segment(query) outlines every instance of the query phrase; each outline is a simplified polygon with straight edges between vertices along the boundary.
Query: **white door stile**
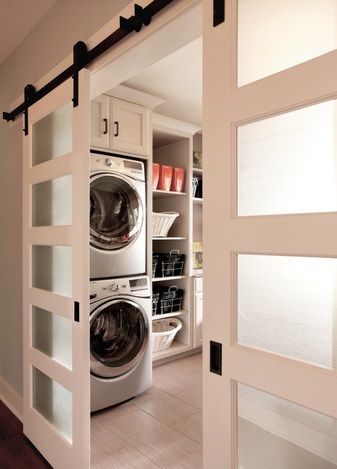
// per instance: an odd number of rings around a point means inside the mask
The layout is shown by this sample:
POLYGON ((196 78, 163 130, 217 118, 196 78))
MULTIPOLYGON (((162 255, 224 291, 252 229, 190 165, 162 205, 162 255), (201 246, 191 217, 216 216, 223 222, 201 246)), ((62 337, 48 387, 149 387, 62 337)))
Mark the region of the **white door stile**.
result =
MULTIPOLYGON (((32 162, 33 146, 33 124, 54 112, 72 100, 73 84, 71 78, 61 85, 29 109, 29 134, 23 138, 23 316, 24 340, 23 344, 24 370, 24 410, 23 415, 24 433, 44 456, 53 467, 63 469, 73 467, 89 468, 90 464, 89 333, 89 262, 88 257, 89 235, 88 211, 89 191, 89 87, 90 73, 86 70, 82 70, 79 75, 79 106, 72 109, 72 152, 33 166, 32 162), (71 201, 72 207, 72 224, 67 226, 32 226, 33 209, 32 184, 48 181, 66 175, 71 175, 72 179, 71 201), (69 246, 72 250, 71 274, 72 280, 72 294, 68 296, 34 287, 32 270, 33 266, 33 257, 32 250, 34 245, 41 246, 69 246), (70 392, 72 396, 72 442, 65 438, 34 406, 32 367, 36 368, 70 392), (65 366, 33 346, 32 306, 48 311, 56 316, 66 318, 71 322, 71 332, 72 370, 65 366), (74 300, 80 303, 80 322, 74 322, 74 300)), ((61 415, 64 411, 59 401, 56 411, 61 415)))
POLYGON ((203 137, 205 158, 204 179, 204 301, 205 308, 204 321, 203 396, 204 424, 204 468, 234 469, 238 468, 237 451, 237 408, 236 383, 242 383, 337 419, 337 378, 336 371, 236 343, 237 254, 265 254, 288 256, 337 257, 337 219, 336 212, 237 217, 237 126, 328 100, 337 97, 337 50, 239 88, 236 84, 237 0, 226 1, 226 21, 214 29, 212 23, 213 1, 204 0, 204 118, 203 137), (210 340, 222 342, 222 377, 209 372, 210 355, 209 344, 210 340))

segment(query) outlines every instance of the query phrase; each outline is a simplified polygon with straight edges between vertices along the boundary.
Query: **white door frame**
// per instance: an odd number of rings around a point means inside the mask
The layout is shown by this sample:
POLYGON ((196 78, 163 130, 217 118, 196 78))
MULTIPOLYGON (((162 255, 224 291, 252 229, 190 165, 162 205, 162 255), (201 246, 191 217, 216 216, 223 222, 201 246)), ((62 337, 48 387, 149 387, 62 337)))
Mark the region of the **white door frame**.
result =
POLYGON ((226 0, 226 22, 213 29, 211 18, 213 5, 212 0, 204 0, 204 119, 203 138, 205 157, 204 179, 205 183, 204 212, 207 221, 204 225, 204 249, 205 253, 204 274, 205 308, 207 313, 204 317, 203 411, 204 419, 204 454, 205 468, 233 469, 237 467, 236 382, 243 383, 337 419, 337 372, 236 344, 236 253, 332 257, 337 257, 336 233, 337 229, 337 218, 335 213, 248 217, 236 217, 237 188, 236 183, 236 130, 238 125, 325 100, 337 96, 337 50, 239 88, 236 87, 236 44, 237 40, 236 19, 236 0, 226 0), (209 372, 209 345, 210 339, 222 343, 222 377, 209 372))
MULTIPOLYGON (((89 468, 90 454, 90 440, 89 309, 89 164, 89 90, 90 74, 88 70, 82 70, 79 75, 79 105, 71 110, 72 130, 72 147, 71 152, 33 166, 34 124, 66 105, 72 106, 73 87, 72 78, 66 81, 42 99, 29 108, 29 120, 28 135, 23 137, 23 370, 24 374, 23 387, 23 432, 55 468, 64 468, 77 467, 89 468), (64 226, 33 226, 33 185, 69 175, 72 180, 71 187, 72 223, 64 226), (34 283, 33 246, 71 246, 71 292, 69 296, 39 288, 34 283), (34 398, 33 366, 50 379, 49 386, 56 382, 71 393, 72 411, 72 442, 68 441, 48 419, 37 408, 34 398), (52 313, 57 317, 63 317, 70 321, 71 331, 70 347, 72 358, 70 368, 54 358, 54 352, 50 350, 50 355, 33 346, 33 306, 43 309, 42 314, 52 313), (79 322, 74 319, 74 301, 79 303, 79 322)), ((40 397, 46 395, 46 386, 39 387, 40 397)), ((50 392, 49 412, 54 393, 50 392)), ((60 406, 58 412, 67 412, 60 406)), ((52 327, 46 333, 52 333, 52 327)), ((53 335, 50 343, 53 347, 53 335)), ((52 134, 49 139, 52 145, 52 134)))

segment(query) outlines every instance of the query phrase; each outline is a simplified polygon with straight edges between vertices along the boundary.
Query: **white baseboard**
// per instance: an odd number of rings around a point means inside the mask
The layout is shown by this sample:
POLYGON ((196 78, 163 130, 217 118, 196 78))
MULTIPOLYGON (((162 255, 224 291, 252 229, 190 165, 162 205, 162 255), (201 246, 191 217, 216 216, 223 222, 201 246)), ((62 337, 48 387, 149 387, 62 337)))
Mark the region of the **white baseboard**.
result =
POLYGON ((17 391, 16 391, 4 380, 0 376, 0 398, 4 403, 22 423, 23 417, 23 402, 22 398, 17 391))
POLYGON ((239 416, 276 436, 278 436, 334 464, 337 464, 337 449, 336 438, 324 432, 296 421, 278 412, 271 408, 267 408, 246 397, 239 399, 239 416))

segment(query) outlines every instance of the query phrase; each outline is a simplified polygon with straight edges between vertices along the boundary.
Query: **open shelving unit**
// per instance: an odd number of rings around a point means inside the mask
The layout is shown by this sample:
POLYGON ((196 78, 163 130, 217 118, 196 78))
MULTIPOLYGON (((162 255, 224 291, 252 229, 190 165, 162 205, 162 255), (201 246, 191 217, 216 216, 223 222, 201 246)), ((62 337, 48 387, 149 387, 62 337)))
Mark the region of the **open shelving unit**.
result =
POLYGON ((169 317, 178 316, 183 325, 170 348, 164 351, 153 354, 153 361, 157 362, 162 359, 174 356, 192 349, 192 328, 191 295, 192 255, 193 227, 193 220, 194 206, 192 194, 193 160, 193 136, 200 129, 196 126, 154 114, 153 119, 153 162, 173 166, 185 168, 185 179, 184 192, 175 192, 156 190, 152 190, 152 207, 154 212, 175 211, 179 213, 166 238, 152 238, 152 252, 168 253, 172 250, 177 249, 185 255, 185 261, 183 275, 171 277, 152 278, 153 282, 170 287, 175 285, 184 290, 183 304, 180 311, 167 314, 153 316, 153 320, 169 317))

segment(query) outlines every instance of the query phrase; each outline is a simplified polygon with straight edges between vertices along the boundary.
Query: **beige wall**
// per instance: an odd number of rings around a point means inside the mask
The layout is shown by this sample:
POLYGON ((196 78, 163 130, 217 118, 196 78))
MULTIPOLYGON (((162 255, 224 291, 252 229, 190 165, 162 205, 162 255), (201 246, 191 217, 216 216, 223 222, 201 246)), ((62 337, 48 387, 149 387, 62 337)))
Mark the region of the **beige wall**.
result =
MULTIPOLYGON (((5 121, 0 120, 0 278, 0 395, 2 385, 6 384, 20 395, 22 394, 22 304, 21 287, 22 283, 21 272, 22 254, 21 243, 22 193, 21 189, 22 149, 22 131, 19 125, 11 129, 5 121)), ((19 46, 0 67, 0 112, 9 110, 9 104, 21 94, 25 85, 29 83, 34 83, 71 53, 73 44, 80 40, 85 40, 128 4, 130 0, 58 0, 52 8, 19 46)))

